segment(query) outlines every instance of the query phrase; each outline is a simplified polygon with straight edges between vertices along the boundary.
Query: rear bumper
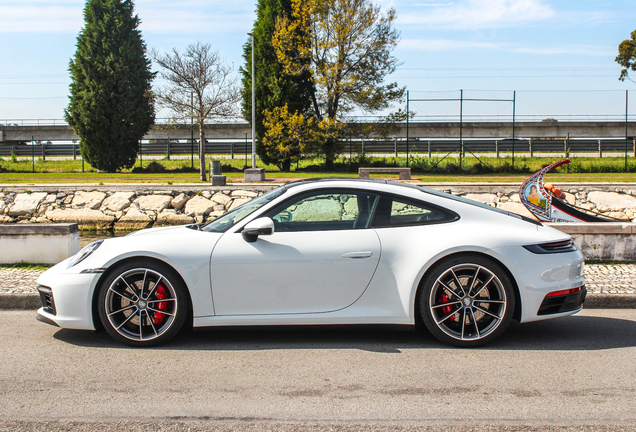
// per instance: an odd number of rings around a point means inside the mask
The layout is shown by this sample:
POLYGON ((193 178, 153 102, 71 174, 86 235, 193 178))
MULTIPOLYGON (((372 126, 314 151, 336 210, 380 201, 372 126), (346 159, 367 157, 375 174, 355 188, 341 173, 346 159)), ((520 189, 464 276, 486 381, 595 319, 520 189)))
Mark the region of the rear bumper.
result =
POLYGON ((542 316, 576 311, 580 309, 585 300, 587 292, 586 287, 582 286, 580 291, 573 293, 555 296, 546 296, 543 301, 536 315, 542 316))

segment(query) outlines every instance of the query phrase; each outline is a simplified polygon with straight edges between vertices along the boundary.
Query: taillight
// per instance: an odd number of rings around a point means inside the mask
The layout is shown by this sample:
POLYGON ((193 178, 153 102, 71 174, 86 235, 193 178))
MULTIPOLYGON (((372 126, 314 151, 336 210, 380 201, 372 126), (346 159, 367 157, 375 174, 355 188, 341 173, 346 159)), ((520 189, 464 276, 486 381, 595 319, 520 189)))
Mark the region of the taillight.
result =
POLYGON ((563 290, 552 292, 546 295, 546 297, 553 297, 567 295, 573 294, 579 292, 582 288, 580 287, 576 287, 578 288, 575 288, 563 290))
POLYGON ((562 241, 523 246, 524 248, 533 253, 538 254, 544 254, 563 253, 572 252, 577 250, 572 239, 562 241))

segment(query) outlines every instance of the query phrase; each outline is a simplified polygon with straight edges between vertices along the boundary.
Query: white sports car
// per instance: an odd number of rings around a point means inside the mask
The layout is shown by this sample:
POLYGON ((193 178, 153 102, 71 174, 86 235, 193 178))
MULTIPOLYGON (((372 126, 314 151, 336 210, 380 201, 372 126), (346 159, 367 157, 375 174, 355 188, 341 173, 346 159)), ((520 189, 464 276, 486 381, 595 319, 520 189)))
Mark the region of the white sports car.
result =
POLYGON ((94 242, 75 255, 44 272, 37 281, 43 307, 38 310, 38 320, 69 329, 105 329, 114 339, 133 346, 147 346, 165 342, 174 337, 184 326, 360 324, 422 324, 439 340, 465 348, 485 344, 503 333, 512 319, 527 322, 573 314, 581 310, 586 293, 582 274, 583 257, 568 235, 529 219, 468 200, 424 188, 379 180, 318 179, 291 183, 264 194, 207 224, 141 230, 124 237, 94 242))

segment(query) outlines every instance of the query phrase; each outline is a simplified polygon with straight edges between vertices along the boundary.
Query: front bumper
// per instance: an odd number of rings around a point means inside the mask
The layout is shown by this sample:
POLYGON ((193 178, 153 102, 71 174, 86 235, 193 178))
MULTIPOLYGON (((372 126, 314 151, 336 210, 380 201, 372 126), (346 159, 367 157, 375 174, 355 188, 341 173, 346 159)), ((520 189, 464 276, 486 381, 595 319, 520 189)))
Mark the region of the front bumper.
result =
POLYGON ((71 273, 66 270, 65 266, 58 265, 44 272, 37 280, 42 306, 37 313, 45 320, 39 320, 49 323, 51 322, 62 328, 94 330, 92 307, 94 290, 101 274, 90 274, 71 273))

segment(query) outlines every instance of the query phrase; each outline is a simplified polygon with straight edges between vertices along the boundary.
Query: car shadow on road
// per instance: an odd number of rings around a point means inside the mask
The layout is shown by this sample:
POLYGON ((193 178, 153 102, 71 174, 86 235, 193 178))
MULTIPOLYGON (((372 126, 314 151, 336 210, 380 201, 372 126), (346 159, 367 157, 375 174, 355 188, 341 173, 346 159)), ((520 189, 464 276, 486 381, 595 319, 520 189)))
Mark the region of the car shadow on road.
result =
MULTIPOLYGON (((222 327, 183 332, 166 344, 158 347, 145 348, 151 350, 210 350, 222 351, 334 349, 355 349, 372 352, 387 353, 400 353, 404 350, 417 349, 447 349, 451 347, 438 341, 425 330, 417 331, 411 326, 371 325, 350 325, 346 326, 312 326, 222 327)), ((492 350, 601 350, 636 346, 636 321, 616 318, 581 316, 574 316, 524 324, 513 322, 504 335, 492 343, 479 349, 492 350)), ((98 348, 116 348, 129 349, 129 347, 115 341, 105 332, 95 332, 61 329, 53 335, 59 341, 78 346, 98 348)))

